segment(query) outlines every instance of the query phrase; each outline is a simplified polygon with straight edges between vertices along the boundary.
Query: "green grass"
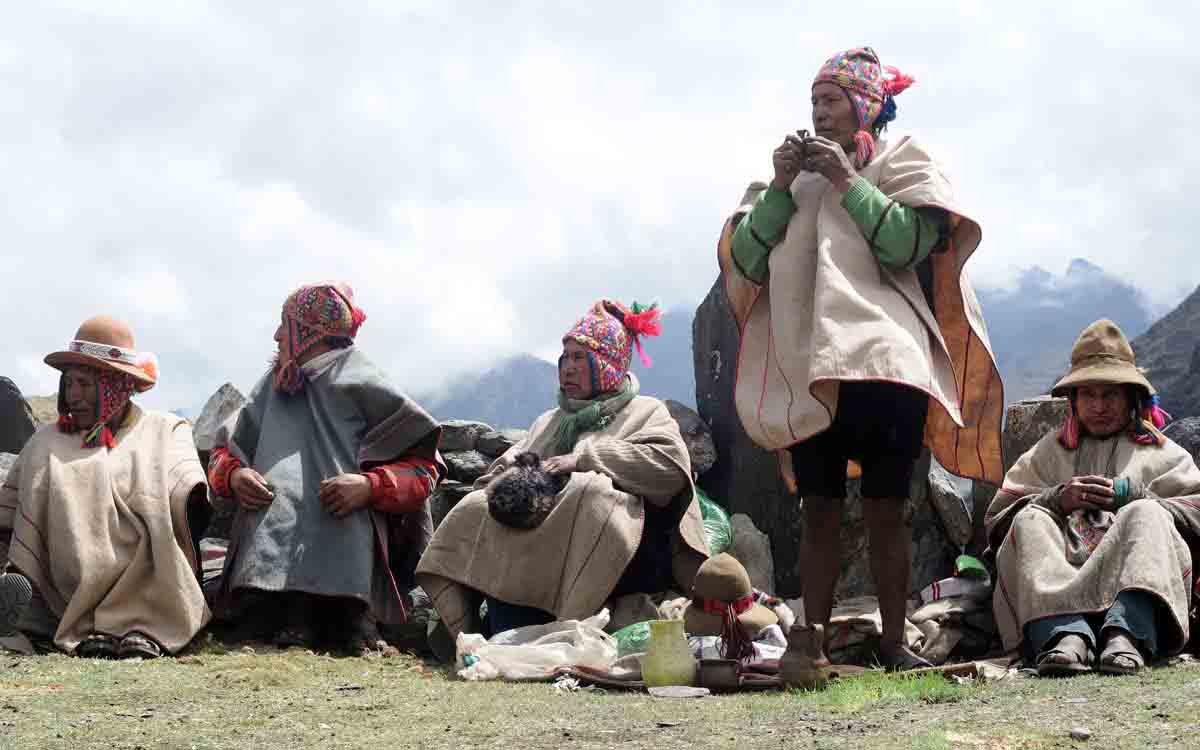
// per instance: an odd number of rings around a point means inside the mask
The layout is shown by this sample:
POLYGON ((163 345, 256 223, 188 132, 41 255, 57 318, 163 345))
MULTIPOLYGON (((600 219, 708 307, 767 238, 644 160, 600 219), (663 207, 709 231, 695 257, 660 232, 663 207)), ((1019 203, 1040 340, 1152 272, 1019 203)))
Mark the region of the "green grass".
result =
POLYGON ((990 684, 953 684, 936 675, 908 677, 875 673, 834 683, 825 691, 751 693, 686 700, 657 699, 641 693, 587 691, 559 694, 548 684, 468 683, 412 657, 385 659, 344 659, 294 652, 228 650, 210 645, 187 657, 146 662, 99 662, 58 656, 24 657, 0 656, 0 748, 120 749, 181 748, 276 748, 286 750, 353 748, 496 748, 506 750, 588 748, 770 748, 817 747, 835 750, 882 748, 1101 748, 1195 747, 1200 728, 1200 669, 1189 667, 1156 670, 1132 679, 1093 676, 1057 681, 1013 678, 990 684), (1085 746, 1067 738, 1071 727, 1087 725, 1095 735, 1085 746))

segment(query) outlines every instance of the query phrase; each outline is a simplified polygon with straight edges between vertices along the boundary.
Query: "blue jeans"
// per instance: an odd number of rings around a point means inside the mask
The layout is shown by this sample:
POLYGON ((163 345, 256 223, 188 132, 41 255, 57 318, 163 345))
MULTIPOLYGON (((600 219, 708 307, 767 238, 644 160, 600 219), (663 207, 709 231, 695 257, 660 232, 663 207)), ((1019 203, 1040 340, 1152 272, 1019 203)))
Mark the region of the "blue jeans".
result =
POLYGON ((485 636, 489 638, 499 633, 519 627, 550 623, 556 619, 553 615, 540 609, 511 604, 491 597, 486 597, 487 613, 483 628, 485 636))
POLYGON ((1026 654, 1031 660, 1044 651, 1047 646, 1065 635, 1072 634, 1082 637, 1094 652, 1098 651, 1097 645, 1101 631, 1110 628, 1118 628, 1131 634, 1132 638, 1149 657, 1157 655, 1156 601, 1153 595, 1143 591, 1128 590, 1120 593, 1112 607, 1101 616, 1061 615, 1044 618, 1028 623, 1025 628, 1026 654))

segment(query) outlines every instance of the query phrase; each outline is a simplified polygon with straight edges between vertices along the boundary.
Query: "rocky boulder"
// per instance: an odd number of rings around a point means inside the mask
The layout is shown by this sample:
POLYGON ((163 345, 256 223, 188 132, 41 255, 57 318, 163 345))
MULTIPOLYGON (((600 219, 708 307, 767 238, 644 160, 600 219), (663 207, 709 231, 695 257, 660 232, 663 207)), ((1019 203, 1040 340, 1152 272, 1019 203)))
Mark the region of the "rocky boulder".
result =
POLYGON ((237 416, 247 400, 233 384, 225 383, 206 402, 193 426, 193 437, 202 461, 206 463, 209 452, 214 448, 218 432, 226 425, 231 433, 236 423, 237 416))
POLYGON ((449 420, 441 423, 442 429, 441 441, 439 447, 443 454, 455 452, 471 451, 475 450, 480 436, 489 433, 495 432, 491 426, 481 422, 461 420, 449 420))
POLYGON ((441 454, 447 466, 449 479, 470 484, 483 475, 492 462, 491 458, 476 450, 468 450, 445 453, 441 454))
POLYGON ((472 491, 472 484, 453 480, 444 480, 438 485, 430 499, 430 507, 434 525, 439 525, 447 513, 464 497, 472 491))
POLYGON ((1060 428, 1068 415, 1069 403, 1067 399, 1045 396, 1013 403, 1007 407, 1003 440, 1004 466, 1006 472, 1022 455, 1030 449, 1046 434, 1060 428))
POLYGON ((776 590, 774 564, 769 536, 757 529, 749 516, 739 513, 730 516, 732 543, 728 552, 745 567, 754 588, 771 593, 776 590))
POLYGON ((0 377, 0 452, 18 454, 26 442, 36 429, 37 424, 31 407, 13 381, 5 377, 0 377))
POLYGON ((528 434, 527 430, 512 429, 503 431, 490 430, 480 434, 476 442, 476 447, 479 452, 492 457, 499 457, 512 447, 526 438, 528 434))
POLYGON ((10 469, 17 459, 17 455, 12 453, 4 452, 0 452, 0 484, 6 479, 10 469))
POLYGON ((1189 452, 1198 463, 1200 463, 1200 417, 1185 418, 1169 423, 1163 431, 1166 436, 1189 452))
POLYGON ((933 460, 928 477, 929 502, 937 513, 949 541, 961 549, 966 549, 974 537, 973 516, 974 497, 972 482, 952 475, 933 460))
POLYGON ((717 461, 716 449, 711 430, 695 411, 681 403, 673 400, 667 400, 665 404, 669 412, 678 424, 689 453, 693 473, 698 476, 707 473, 717 461))

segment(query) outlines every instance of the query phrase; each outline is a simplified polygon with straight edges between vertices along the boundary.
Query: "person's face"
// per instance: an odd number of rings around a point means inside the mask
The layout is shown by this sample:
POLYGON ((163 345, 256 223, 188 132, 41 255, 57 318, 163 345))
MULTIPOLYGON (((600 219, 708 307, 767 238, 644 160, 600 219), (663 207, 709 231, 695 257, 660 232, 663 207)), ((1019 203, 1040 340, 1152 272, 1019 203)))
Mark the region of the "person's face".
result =
POLYGON ((1110 436, 1124 430, 1130 422, 1132 406, 1126 387, 1119 385, 1101 384, 1103 385, 1084 385, 1077 388, 1076 409, 1080 421, 1089 434, 1101 438, 1110 436))
POLYGON ((563 351, 559 361, 559 374, 560 388, 567 397, 578 400, 585 400, 592 397, 591 370, 588 360, 588 349, 574 341, 564 342, 563 351))
POLYGON ((837 143, 847 150, 854 149, 854 135, 859 128, 857 114, 847 94, 838 85, 827 82, 820 82, 813 87, 811 96, 812 110, 812 117, 815 134, 833 141, 837 143))
POLYGON ((281 315, 280 323, 273 335, 273 339, 278 347, 281 347, 284 341, 286 334, 286 319, 281 315))
POLYGON ((76 425, 86 430, 94 426, 99 416, 97 412, 97 373, 89 368, 77 367, 68 369, 64 372, 63 379, 64 394, 68 409, 76 425))

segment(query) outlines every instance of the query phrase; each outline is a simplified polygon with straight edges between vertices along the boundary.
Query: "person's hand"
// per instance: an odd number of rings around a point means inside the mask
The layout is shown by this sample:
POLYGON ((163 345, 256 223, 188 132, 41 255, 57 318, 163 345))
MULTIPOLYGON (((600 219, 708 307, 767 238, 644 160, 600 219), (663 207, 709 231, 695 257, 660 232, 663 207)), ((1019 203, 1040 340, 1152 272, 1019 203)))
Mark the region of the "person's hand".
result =
POLYGON ((270 504, 274 498, 274 494, 268 486, 265 479, 257 472, 250 468, 240 467, 233 472, 230 478, 230 487, 237 502, 246 510, 259 510, 270 504))
POLYGON ((342 474, 335 477, 322 481, 319 490, 319 498, 324 507, 336 517, 342 518, 367 505, 370 501, 371 483, 367 476, 363 474, 342 474))
MULTIPOLYGON (((787 135, 784 141, 773 153, 773 165, 775 174, 770 186, 782 192, 790 192, 791 185, 801 169, 804 145, 801 135, 787 135)), ((804 134, 805 130, 798 133, 804 134)))
POLYGON ((577 471, 578 456, 575 454, 565 454, 545 459, 542 463, 542 467, 547 473, 552 475, 573 473, 577 471))
POLYGON ((1099 476, 1083 476, 1073 478, 1065 486, 1061 494, 1059 502, 1064 515, 1068 515, 1074 511, 1080 509, 1112 510, 1114 505, 1114 493, 1112 480, 1099 476))
POLYGON ((849 188, 857 173, 842 147, 830 139, 814 135, 804 141, 804 157, 801 164, 802 169, 819 173, 831 182, 835 189, 844 194, 849 188))

